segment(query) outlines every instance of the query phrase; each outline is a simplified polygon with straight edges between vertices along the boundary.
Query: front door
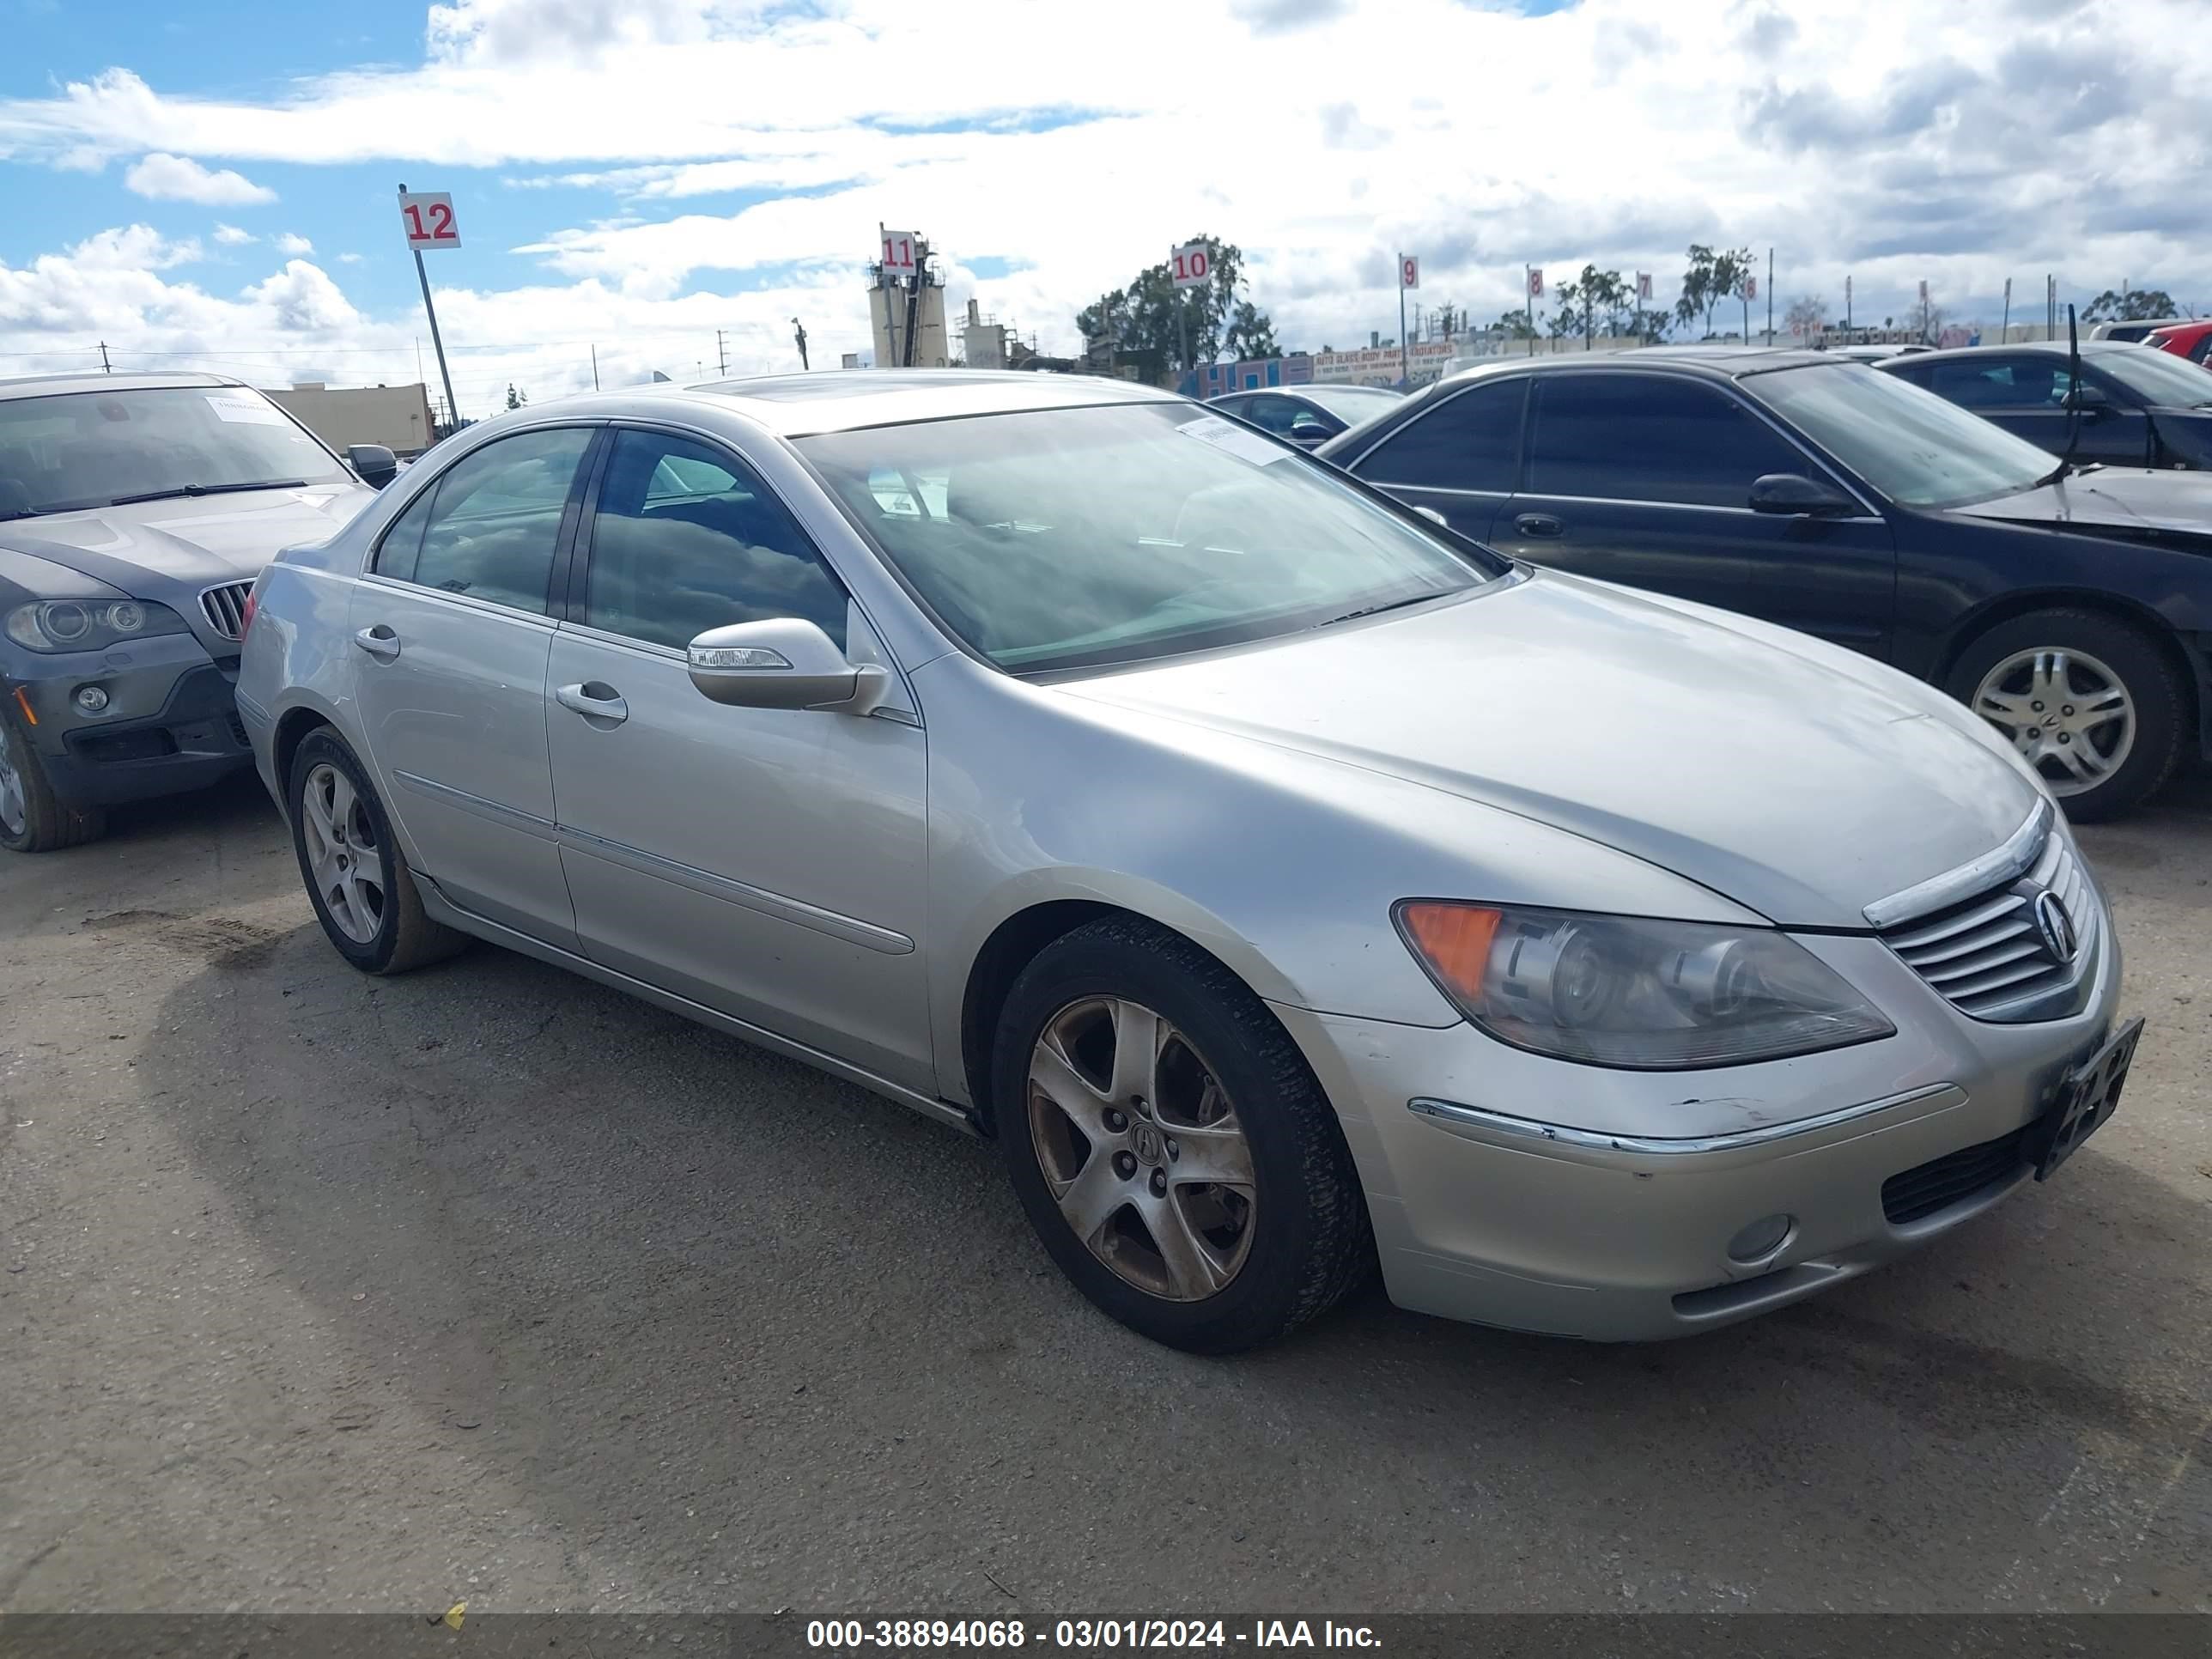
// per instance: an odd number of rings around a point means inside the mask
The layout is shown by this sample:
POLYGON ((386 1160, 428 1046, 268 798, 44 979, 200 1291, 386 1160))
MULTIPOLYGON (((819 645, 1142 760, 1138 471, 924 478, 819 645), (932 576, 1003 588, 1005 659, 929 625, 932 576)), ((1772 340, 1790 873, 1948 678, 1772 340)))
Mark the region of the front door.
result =
POLYGON ((573 427, 527 431, 483 446, 456 464, 386 530, 349 602, 348 647, 359 710, 383 800, 406 833, 423 873, 459 905, 483 917, 574 950, 573 914, 554 838, 552 778, 547 745, 546 675, 555 627, 549 611, 569 505, 580 498, 580 465, 596 428, 573 427))
POLYGON ((2095 389, 2099 400, 2075 412, 2071 401, 2074 383, 2067 359, 2045 352, 1946 358, 1927 366, 1923 378, 1910 363, 1899 371, 1942 396, 2056 455, 2066 453, 2070 440, 2074 461, 2140 468, 2151 464, 2152 436, 2149 417, 2133 394, 2096 371, 2084 368, 2084 384, 2095 389))
POLYGON ((1835 483, 1816 460, 1727 388, 1686 376, 1601 372, 1553 374, 1538 381, 1530 418, 1523 487, 1498 512, 1491 544, 1519 558, 1758 617, 1879 655, 1887 655, 1894 599, 1895 550, 1888 526, 1876 515, 1818 519, 1757 513, 1748 504, 1753 481, 1766 474, 1796 474, 1835 483))
POLYGON ((1493 545, 1493 521, 1513 490, 1520 448, 1528 379, 1516 375, 1501 379, 1487 378, 1442 398, 1363 453, 1344 457, 1353 474, 1416 507, 1436 512, 1462 536, 1493 545))
POLYGON ((584 951, 605 965, 934 1096, 924 967, 926 736, 908 708, 860 718, 831 711, 738 708, 708 701, 688 679, 684 647, 700 632, 735 623, 789 616, 816 621, 848 653, 880 656, 839 582, 789 514, 742 459, 725 448, 672 432, 618 429, 586 512, 568 611, 550 650, 550 747, 562 853, 584 951))

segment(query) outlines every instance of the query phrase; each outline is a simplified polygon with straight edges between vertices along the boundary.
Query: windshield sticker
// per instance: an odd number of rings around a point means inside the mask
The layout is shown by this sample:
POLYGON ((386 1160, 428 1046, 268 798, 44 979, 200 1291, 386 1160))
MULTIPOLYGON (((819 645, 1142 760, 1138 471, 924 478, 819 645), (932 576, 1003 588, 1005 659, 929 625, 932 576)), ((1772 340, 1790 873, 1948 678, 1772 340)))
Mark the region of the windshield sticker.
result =
POLYGON ((284 416, 276 408, 257 398, 233 393, 209 393, 206 399, 218 419, 229 422, 282 426, 287 424, 284 416))
POLYGON ((1292 452, 1224 418, 1207 415, 1178 426, 1176 430, 1184 436, 1194 438, 1256 465, 1265 465, 1286 459, 1292 452))

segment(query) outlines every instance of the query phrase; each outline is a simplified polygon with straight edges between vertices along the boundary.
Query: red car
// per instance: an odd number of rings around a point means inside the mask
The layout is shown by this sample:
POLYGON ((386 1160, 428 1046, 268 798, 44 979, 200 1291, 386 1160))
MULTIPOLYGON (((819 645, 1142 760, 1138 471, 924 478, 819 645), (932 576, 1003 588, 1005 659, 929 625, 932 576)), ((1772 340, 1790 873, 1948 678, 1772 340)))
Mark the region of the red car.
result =
POLYGON ((2185 357, 2201 365, 2212 367, 2212 362, 2208 362, 2208 354, 2212 354, 2212 320, 2198 320, 2185 324, 2168 325, 2154 331, 2146 337, 2145 343, 2185 357))

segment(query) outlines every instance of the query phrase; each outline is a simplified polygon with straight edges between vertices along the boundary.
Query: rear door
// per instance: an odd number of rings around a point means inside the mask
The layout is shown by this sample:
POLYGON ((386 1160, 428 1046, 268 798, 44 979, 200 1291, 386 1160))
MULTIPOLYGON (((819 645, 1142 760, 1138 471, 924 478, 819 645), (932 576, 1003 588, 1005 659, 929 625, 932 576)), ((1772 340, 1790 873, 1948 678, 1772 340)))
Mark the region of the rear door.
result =
POLYGON ((1455 530, 1475 540, 1492 544, 1494 520, 1512 494, 1520 454, 1523 413, 1529 381, 1524 375, 1481 380, 1434 403, 1362 453, 1340 459, 1356 476, 1413 505, 1441 514, 1455 530))
POLYGON ((546 677, 554 628, 551 600, 580 500, 584 459, 599 428, 568 425, 521 432, 482 447, 452 467, 387 529, 349 604, 356 695, 381 796, 415 846, 421 872, 467 910, 570 950, 575 947, 573 914, 555 842, 552 778, 547 748, 546 677))
POLYGON ((1680 375, 1602 372, 1561 374, 1538 379, 1530 416, 1523 486, 1500 514, 1492 544, 1518 557, 1759 617, 1881 656, 1887 653, 1894 594, 1895 546, 1887 523, 1871 512, 1840 519, 1754 513, 1748 505, 1753 482, 1767 474, 1798 474, 1837 485, 1830 471, 1729 386, 1680 375))

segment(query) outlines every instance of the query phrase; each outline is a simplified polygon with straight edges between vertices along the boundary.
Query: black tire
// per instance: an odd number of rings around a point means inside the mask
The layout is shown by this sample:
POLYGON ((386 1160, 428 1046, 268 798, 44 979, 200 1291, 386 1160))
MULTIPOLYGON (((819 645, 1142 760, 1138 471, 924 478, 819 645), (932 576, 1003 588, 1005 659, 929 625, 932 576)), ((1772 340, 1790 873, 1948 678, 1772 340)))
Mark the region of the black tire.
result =
POLYGON ((1201 1353, 1228 1353, 1272 1341, 1328 1310, 1371 1273, 1375 1259, 1366 1204, 1337 1116, 1294 1043, 1259 999, 1219 962, 1180 937, 1135 917, 1113 917, 1086 925, 1046 947, 1016 980, 1000 1018, 992 1065, 994 1119, 1015 1190, 1046 1249, 1069 1279, 1100 1309, 1138 1333, 1171 1346, 1201 1353), (1095 1255, 1062 1214, 1048 1183, 1028 1109, 1030 1055, 1049 1021, 1073 1005, 1100 996, 1139 1001, 1183 1035, 1227 1096, 1250 1151, 1254 1184, 1243 1264, 1222 1288, 1201 1299, 1177 1302, 1132 1284, 1095 1255))
POLYGON ((322 927, 333 947, 358 970, 378 975, 408 972, 453 956, 471 943, 468 936, 430 919, 423 909, 418 889, 392 833, 389 819, 364 769, 333 729, 324 726, 307 735, 295 751, 287 783, 286 803, 301 875, 322 927), (365 941, 352 938, 335 917, 329 898, 319 889, 308 847, 306 799, 311 777, 325 765, 342 775, 353 789, 356 807, 368 829, 376 859, 384 897, 373 936, 365 941))
POLYGON ((2020 653, 2050 648, 2093 659, 2109 668, 2123 685, 2136 713, 2135 737, 2124 759, 2104 780, 2069 794, 2054 771, 2045 771, 2069 820, 2089 823, 2118 817, 2133 811, 2161 788, 2179 766, 2192 723, 2190 690, 2180 671, 2157 641, 2140 628, 2100 611, 2057 607, 2026 614, 1999 623, 1968 643, 1952 668, 1946 689, 1971 708, 1985 675, 2020 653))
POLYGON ((104 834, 106 825, 105 810, 94 805, 75 805, 63 802, 54 793, 42 761, 31 741, 25 726, 6 702, 0 702, 0 744, 5 744, 4 764, 14 771, 24 800, 20 825, 11 827, 4 812, 0 812, 0 847, 15 852, 40 853, 58 850, 92 841, 104 834))

